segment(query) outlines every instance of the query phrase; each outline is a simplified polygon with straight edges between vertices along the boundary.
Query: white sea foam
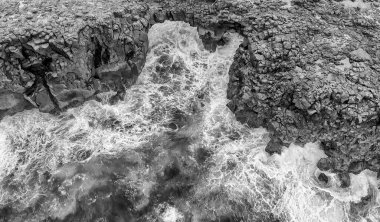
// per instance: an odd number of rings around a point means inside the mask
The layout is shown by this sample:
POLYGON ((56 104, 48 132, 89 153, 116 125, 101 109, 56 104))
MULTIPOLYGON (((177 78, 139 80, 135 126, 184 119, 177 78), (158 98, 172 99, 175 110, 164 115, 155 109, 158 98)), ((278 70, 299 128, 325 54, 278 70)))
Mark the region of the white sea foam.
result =
POLYGON ((9 143, 7 139, 7 135, 5 131, 2 129, 0 129, 0 178, 1 178, 8 174, 10 169, 14 168, 16 163, 17 163, 17 157, 15 153, 13 152, 12 151, 9 145, 9 143))

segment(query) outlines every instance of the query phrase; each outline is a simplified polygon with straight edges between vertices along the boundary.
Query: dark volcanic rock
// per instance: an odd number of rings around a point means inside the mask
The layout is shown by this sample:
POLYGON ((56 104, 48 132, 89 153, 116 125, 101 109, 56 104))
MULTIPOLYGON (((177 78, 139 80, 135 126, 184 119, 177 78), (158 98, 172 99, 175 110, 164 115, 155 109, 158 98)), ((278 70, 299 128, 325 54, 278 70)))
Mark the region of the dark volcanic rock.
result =
POLYGON ((277 154, 281 154, 282 147, 286 145, 282 141, 277 138, 279 137, 274 137, 276 136, 272 137, 268 144, 267 145, 265 149, 265 151, 272 155, 272 154, 277 153, 277 154))
POLYGON ((325 183, 328 183, 329 179, 327 175, 323 173, 322 173, 318 175, 318 180, 325 183))
MULTIPOLYGON (((45 112, 50 112, 55 109, 61 110, 71 106, 80 104, 100 92, 112 90, 120 93, 135 82, 145 62, 148 44, 147 33, 148 27, 140 23, 147 11, 142 9, 139 4, 131 5, 132 12, 127 15, 132 16, 137 16, 135 20, 128 18, 119 18, 109 15, 104 18, 92 19, 88 16, 78 16, 88 7, 86 2, 80 3, 68 2, 71 10, 63 11, 58 7, 52 12, 49 8, 52 2, 48 2, 39 6, 41 11, 49 12, 51 17, 58 14, 67 20, 51 19, 50 24, 44 23, 41 28, 38 24, 44 19, 31 17, 36 20, 27 26, 14 31, 13 36, 7 35, 10 30, 3 32, 1 42, 2 60, 1 64, 3 68, 0 74, 9 80, 4 82, 3 87, 14 93, 16 87, 30 99, 36 107, 45 112), (32 28, 33 32, 24 32, 23 28, 32 28), (19 76, 26 76, 25 80, 21 82, 19 76), (71 27, 70 29, 61 28, 66 26, 71 27)), ((106 13, 116 7, 104 1, 105 11, 98 11, 102 9, 94 9, 94 13, 106 13)), ((37 3, 31 2, 26 7, 30 7, 37 3)), ((10 27, 14 21, 7 21, 10 27)), ((24 14, 16 10, 15 14, 24 14)), ((18 5, 7 5, 11 8, 18 5)))
MULTIPOLYGON (((380 167, 378 160, 380 152, 380 108, 380 81, 379 77, 380 63, 378 50, 380 49, 379 9, 374 8, 359 12, 354 17, 350 16, 349 9, 333 4, 326 7, 324 1, 293 1, 295 5, 287 10, 255 8, 251 10, 250 19, 243 32, 247 37, 248 45, 241 45, 236 54, 230 72, 230 80, 228 90, 229 107, 235 114, 238 120, 252 127, 264 126, 277 138, 271 140, 293 143, 321 142, 321 146, 330 158, 322 159, 318 165, 323 170, 358 173, 366 168, 376 172, 380 167)), ((273 154, 275 149, 269 145, 268 151, 273 154)))
POLYGON ((320 169, 326 171, 334 169, 335 165, 334 160, 330 158, 323 158, 318 162, 317 167, 320 169))
MULTIPOLYGON (((15 2, 4 3, 4 9, 0 15, 0 87, 10 94, 24 94, 34 107, 38 107, 43 112, 50 112, 61 111, 67 108, 78 105, 102 92, 112 90, 118 94, 110 100, 114 102, 123 97, 126 88, 135 83, 144 65, 149 44, 147 34, 148 30, 153 24, 167 20, 176 20, 188 22, 199 27, 201 36, 207 50, 214 51, 217 45, 224 44, 223 33, 227 30, 241 25, 237 23, 232 23, 226 19, 221 20, 215 19, 218 14, 218 10, 213 11, 210 7, 213 2, 164 1, 159 4, 149 1, 95 0, 96 4, 92 1, 83 1, 79 2, 70 0, 63 2, 55 0, 45 2, 31 1, 21 5, 15 2), (33 14, 28 10, 39 8, 33 14)), ((6 112, 7 115, 24 109, 20 108, 13 111, 6 112)))
POLYGON ((24 98, 23 94, 10 92, 8 91, 4 91, 6 92, 0 92, 0 120, 3 116, 7 115, 11 115, 24 110, 32 108, 32 104, 24 98))
POLYGON ((347 173, 338 173, 338 177, 341 183, 340 182, 340 186, 343 188, 346 188, 350 186, 351 185, 350 178, 349 174, 347 173))

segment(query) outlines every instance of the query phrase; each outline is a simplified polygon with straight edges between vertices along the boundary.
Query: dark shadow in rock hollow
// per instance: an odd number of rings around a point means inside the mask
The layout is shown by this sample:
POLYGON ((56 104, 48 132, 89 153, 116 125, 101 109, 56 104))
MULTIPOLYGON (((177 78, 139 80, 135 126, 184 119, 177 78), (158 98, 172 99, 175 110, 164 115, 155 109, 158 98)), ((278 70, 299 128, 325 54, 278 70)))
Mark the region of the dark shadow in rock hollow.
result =
POLYGON ((320 173, 318 176, 318 180, 326 184, 329 182, 329 179, 327 175, 323 173, 320 173))

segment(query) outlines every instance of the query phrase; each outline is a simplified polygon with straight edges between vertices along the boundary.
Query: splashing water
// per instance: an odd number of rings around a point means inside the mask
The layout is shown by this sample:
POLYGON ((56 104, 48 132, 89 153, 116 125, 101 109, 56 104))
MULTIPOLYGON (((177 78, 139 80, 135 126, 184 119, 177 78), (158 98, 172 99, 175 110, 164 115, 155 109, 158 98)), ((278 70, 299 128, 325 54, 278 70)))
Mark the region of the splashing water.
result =
MULTIPOLYGON (((158 153, 151 164, 144 162, 140 149, 146 144, 151 143, 169 133, 175 133, 177 138, 190 138, 188 148, 189 161, 195 162, 193 154, 201 148, 210 154, 203 165, 204 171, 194 186, 192 196, 186 200, 186 207, 172 206, 162 203, 155 207, 157 214, 164 212, 159 218, 163 221, 184 221, 184 207, 193 214, 192 221, 201 221, 206 218, 213 220, 221 216, 232 216, 247 221, 292 221, 297 222, 380 221, 380 197, 374 172, 364 171, 358 175, 351 175, 352 186, 344 189, 340 188, 335 174, 324 172, 330 179, 326 185, 316 179, 320 172, 316 166, 319 159, 326 156, 316 144, 307 144, 303 147, 292 145, 284 150, 281 155, 269 156, 264 150, 269 138, 264 128, 251 129, 237 122, 233 114, 227 107, 228 70, 233 60, 234 53, 242 41, 242 37, 235 33, 226 33, 227 43, 212 53, 205 51, 195 28, 184 22, 167 22, 153 26, 149 32, 150 48, 146 64, 136 84, 129 89, 123 101, 111 106, 107 104, 108 93, 102 94, 103 102, 89 101, 81 107, 71 109, 58 117, 32 110, 4 118, 0 123, 0 175, 2 186, 0 190, 0 207, 11 206, 20 209, 26 209, 40 201, 43 196, 47 196, 43 182, 45 173, 50 172, 58 178, 63 178, 67 187, 68 199, 88 195, 88 191, 106 181, 94 175, 78 174, 83 182, 75 184, 74 180, 64 178, 76 178, 75 164, 89 164, 102 155, 118 156, 127 151, 131 162, 136 163, 128 175, 129 184, 135 184, 145 197, 149 197, 153 186, 158 180, 156 175, 170 159, 164 147, 155 149, 158 153)), ((41 214, 49 214, 62 219, 76 210, 76 202, 52 200, 48 198, 45 202, 47 207, 41 214)), ((141 208, 147 204, 148 198, 140 201, 141 208)))

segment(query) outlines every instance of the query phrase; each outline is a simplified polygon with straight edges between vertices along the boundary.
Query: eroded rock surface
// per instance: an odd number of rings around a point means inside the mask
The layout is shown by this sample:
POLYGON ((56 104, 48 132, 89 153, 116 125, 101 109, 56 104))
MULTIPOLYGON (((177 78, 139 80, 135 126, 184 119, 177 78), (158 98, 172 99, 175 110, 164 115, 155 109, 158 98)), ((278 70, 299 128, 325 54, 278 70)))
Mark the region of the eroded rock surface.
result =
POLYGON ((351 172, 356 174, 367 168, 376 172, 380 169, 380 111, 379 106, 380 81, 379 77, 380 67, 379 10, 374 8, 364 11, 321 1, 293 1, 293 7, 286 10, 276 9, 253 9, 247 34, 248 43, 241 46, 235 57, 235 61, 230 70, 230 80, 228 94, 230 109, 234 111, 238 120, 254 127, 264 126, 272 132, 272 140, 267 147, 269 153, 281 152, 281 145, 293 143, 304 144, 311 141, 320 141, 328 159, 322 159, 318 165, 321 169, 336 171, 343 173, 351 172))
MULTIPOLYGON (((75 1, 71 0, 61 1, 39 1, 23 2, 11 0, 1 3, 3 9, 0 22, 0 64, 2 68, 0 72, 0 87, 8 93, 24 94, 27 100, 44 112, 59 112, 69 107, 76 106, 89 99, 95 98, 98 93, 110 91, 117 92, 112 101, 120 99, 125 94, 125 89, 134 84, 144 64, 148 48, 147 31, 155 23, 167 20, 179 20, 211 29, 202 29, 205 46, 208 50, 214 51, 218 43, 223 45, 222 32, 230 28, 214 17, 218 14, 212 11, 211 2, 200 2, 196 3, 179 1, 155 3, 151 1, 123 1, 119 0, 75 1)), ((18 111, 9 107, 6 112, 12 114, 18 111)))
POLYGON ((148 44, 147 31, 147 22, 143 22, 148 11, 140 4, 124 4, 123 8, 121 1, 106 1, 88 2, 66 1, 33 1, 28 3, 17 1, 7 1, 2 4, 5 9, 1 18, 2 32, 0 39, 1 51, 1 87, 9 92, 16 93, 23 93, 34 106, 45 112, 59 111, 71 106, 79 104, 101 92, 113 90, 119 94, 125 93, 125 89, 134 83, 145 62, 148 44))

